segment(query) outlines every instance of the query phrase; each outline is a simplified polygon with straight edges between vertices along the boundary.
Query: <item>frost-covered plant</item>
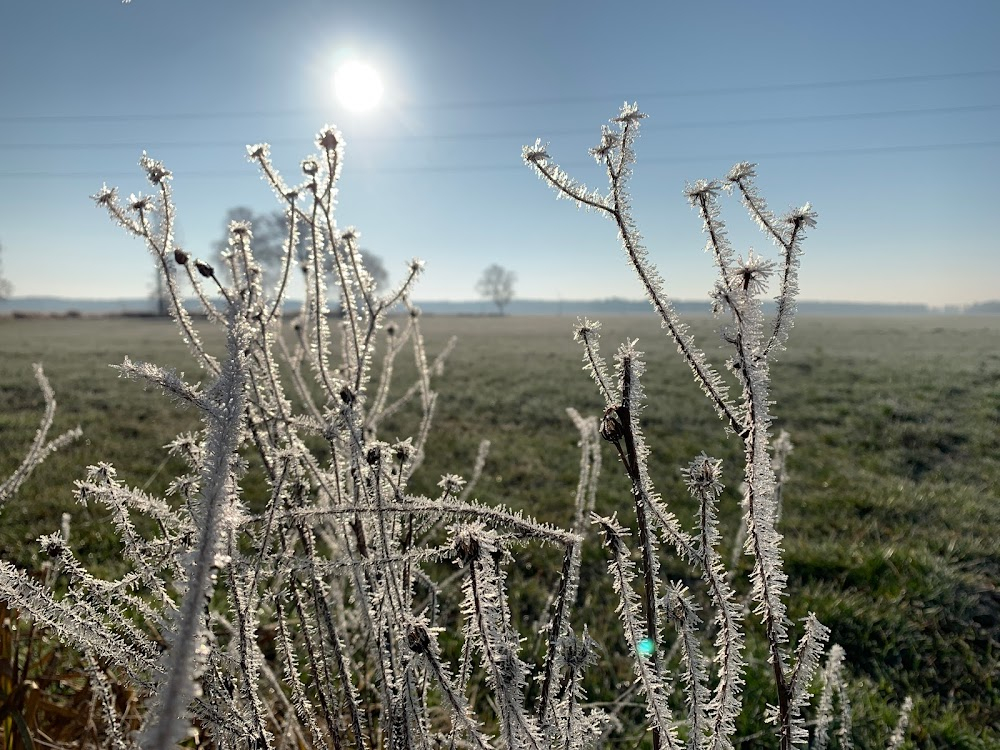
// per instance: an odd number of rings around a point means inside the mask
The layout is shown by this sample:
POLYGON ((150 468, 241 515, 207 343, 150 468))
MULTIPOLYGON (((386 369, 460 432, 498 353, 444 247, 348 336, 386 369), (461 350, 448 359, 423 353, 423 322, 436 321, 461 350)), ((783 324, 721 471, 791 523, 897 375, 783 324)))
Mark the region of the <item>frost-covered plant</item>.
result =
MULTIPOLYGON (((599 735, 601 711, 586 709, 581 677, 594 652, 589 635, 574 636, 569 623, 580 559, 581 535, 549 527, 505 508, 485 507, 469 498, 490 446, 484 441, 469 483, 453 473, 442 478, 438 497, 416 496, 407 487, 423 460, 437 397, 432 381, 449 349, 429 363, 410 291, 422 265, 414 260, 399 288, 379 291, 360 260, 357 230, 338 227, 334 208, 344 143, 335 128, 325 128, 316 139, 318 153, 302 161, 303 180, 291 186, 275 171, 265 144, 247 149, 284 208, 288 227, 281 270, 274 290, 265 290, 253 251, 253 226, 234 221, 223 268, 214 268, 175 244, 170 171, 146 155, 139 161, 153 190, 124 199, 106 186, 94 198, 123 228, 144 241, 161 273, 171 313, 206 382, 196 383, 160 366, 126 359, 118 368, 123 377, 151 383, 200 411, 205 425, 198 434, 178 436, 167 448, 190 465, 161 498, 122 484, 111 464, 93 465, 75 489, 78 502, 105 506, 121 539, 125 572, 116 580, 97 579, 78 562, 64 534, 50 534, 40 540, 60 575, 60 586, 45 588, 7 562, 0 562, 0 599, 21 609, 145 696, 145 724, 136 736, 125 733, 107 691, 94 691, 114 747, 170 748, 197 731, 221 748, 517 747, 581 746, 599 735), (563 584, 553 601, 545 657, 539 665, 523 661, 520 632, 508 605, 507 574, 515 552, 529 542, 563 550, 563 584), (305 305, 290 326, 281 319, 302 230, 305 234, 305 305), (207 322, 223 329, 227 346, 221 357, 205 345, 178 285, 184 274, 207 322), (384 419, 413 402, 421 415, 410 438, 388 442, 379 435, 384 419), (418 376, 409 388, 391 388, 395 360, 408 345, 412 348, 418 376), (252 507, 241 487, 248 472, 262 472, 269 495, 252 507), (460 634, 461 648, 453 655, 439 641, 445 626, 460 634), (491 697, 473 705, 469 695, 484 676, 491 697), (444 611, 461 611, 461 625, 441 620, 444 611), (530 706, 525 694, 536 679, 543 684, 530 706), (404 322, 386 319, 393 306, 405 308, 404 322), (153 534, 140 534, 139 515, 152 520, 153 534), (457 568, 461 586, 445 586, 457 568), (332 266, 334 291, 328 296, 327 275, 332 266), (327 308, 330 297, 340 302, 335 315, 327 308)), ((0 490, 7 499, 38 459, 64 441, 46 445, 42 430, 23 467, 0 490)), ((585 477, 594 461, 592 439, 582 452, 585 477)), ((579 503, 594 500, 582 482, 579 503)))
MULTIPOLYGON (((264 289, 250 223, 233 222, 223 268, 215 268, 175 244, 170 171, 144 154, 140 161, 152 191, 122 200, 115 189, 104 187, 93 198, 127 231, 143 240, 160 271, 171 314, 206 381, 198 384, 157 365, 125 359, 120 375, 152 384, 201 413, 203 430, 178 436, 166 449, 189 465, 161 497, 124 485, 109 462, 92 466, 75 487, 78 502, 104 506, 121 540, 124 570, 116 580, 97 578, 78 561, 64 531, 40 538, 58 585, 43 585, 6 561, 0 561, 0 598, 80 650, 93 675, 94 697, 110 746, 164 750, 188 739, 222 748, 586 748, 603 743, 613 719, 587 702, 584 675, 601 651, 573 608, 580 584, 581 552, 588 520, 599 529, 638 686, 644 692, 654 747, 731 748, 745 674, 743 608, 722 558, 717 506, 722 490, 720 461, 701 454, 683 472, 700 512, 692 531, 685 530, 653 487, 640 420, 644 363, 633 341, 618 349, 614 380, 598 350, 598 324, 582 322, 576 333, 607 407, 600 419, 569 413, 580 434, 580 469, 570 530, 557 529, 506 508, 486 506, 470 499, 490 446, 483 442, 469 481, 454 473, 442 476, 437 497, 416 496, 409 483, 423 461, 437 401, 433 383, 451 346, 429 362, 410 292, 422 266, 415 260, 398 288, 380 291, 360 261, 357 230, 339 228, 334 207, 344 142, 337 130, 325 127, 316 138, 318 153, 302 160, 302 181, 288 185, 273 167, 266 144, 247 150, 284 209, 287 225, 281 269, 273 289, 264 289), (527 544, 555 546, 562 554, 561 574, 543 628, 544 654, 535 662, 521 650, 531 624, 517 622, 510 607, 508 571, 527 544), (602 438, 614 444, 632 487, 637 530, 594 512, 602 438), (659 575, 663 544, 698 570, 715 614, 708 622, 693 592, 659 575), (129 732, 108 687, 112 677, 144 698, 142 731, 129 732), (221 356, 205 345, 178 283, 185 276, 207 325, 219 326, 227 343, 221 356), (282 322, 289 281, 304 242, 305 305, 290 325, 282 322), (407 405, 419 414, 410 437, 385 441, 379 431, 407 405), (412 349, 417 377, 408 387, 392 388, 395 361, 407 345, 412 349), (665 627, 673 628, 681 674, 672 678, 665 649, 665 627), (253 499, 242 488, 251 472, 262 475, 267 496, 253 499), (407 311, 402 323, 386 316, 397 305, 407 311), (638 567, 630 545, 634 532, 640 549, 638 567)), ((670 308, 629 215, 626 188, 640 113, 627 106, 593 154, 609 170, 610 193, 588 193, 556 168, 540 145, 526 149, 524 158, 563 193, 614 218, 628 256, 669 332, 720 416, 745 445, 746 550, 755 560, 752 595, 767 636, 777 698, 769 713, 783 748, 805 740, 804 714, 828 632, 810 615, 793 651, 789 642, 776 499, 786 452, 769 450, 768 359, 788 338, 802 234, 815 220, 808 206, 779 221, 754 191, 752 167, 738 164, 726 181, 784 252, 778 313, 765 328, 759 297, 773 266, 755 255, 735 260, 718 217, 719 183, 696 183, 687 193, 703 219, 720 273, 714 303, 732 319, 721 331, 734 353, 729 365, 742 391, 735 399, 670 308)), ((828 657, 814 742, 827 743, 835 701, 846 712, 837 651, 828 657)), ((44 442, 54 403, 40 378, 50 408, 26 463, 0 490, 1 505, 38 461, 63 441, 44 442)))
MULTIPOLYGON (((804 711, 829 632, 811 612, 805 619, 796 647, 791 648, 779 519, 784 462, 792 446, 786 434, 771 445, 770 361, 785 346, 792 324, 802 243, 817 217, 808 203, 780 217, 772 213, 754 185, 755 165, 738 163, 721 182, 701 180, 689 185, 684 194, 699 215, 718 274, 712 294, 713 311, 720 320, 719 334, 732 353, 726 364, 740 391, 737 397, 699 347, 667 298, 660 274, 650 260, 632 215, 628 185, 635 157, 633 146, 644 114, 627 102, 590 152, 607 174, 608 190, 589 190, 557 166, 540 140, 522 150, 524 161, 561 196, 614 221, 624 253, 667 333, 727 429, 743 442, 744 552, 752 558, 751 587, 753 610, 763 627, 775 690, 775 702, 767 707, 767 721, 773 723, 782 750, 803 744, 808 738, 804 711), (749 250, 745 258, 735 256, 719 211, 721 193, 735 193, 751 217, 780 250, 779 265, 749 250), (766 321, 761 302, 771 276, 779 278, 775 315, 766 321)), ((654 747, 680 748, 679 727, 668 700, 674 688, 665 659, 663 627, 674 626, 681 659, 680 680, 688 713, 683 728, 687 747, 730 748, 741 701, 744 668, 743 608, 730 586, 733 574, 726 571, 718 550, 720 536, 716 507, 722 487, 721 462, 701 454, 684 471, 687 487, 700 507, 694 533, 686 532, 654 488, 639 417, 643 404, 644 361, 633 340, 618 347, 613 379, 599 350, 599 322, 581 321, 575 336, 584 346, 584 362, 607 405, 599 432, 614 445, 632 488, 640 559, 638 586, 628 538, 631 532, 614 517, 592 516, 603 532, 610 557, 609 570, 620 598, 619 613, 637 677, 645 694, 654 747), (700 572, 716 615, 707 630, 715 633, 713 658, 706 656, 698 629, 704 625, 685 586, 660 580, 661 547, 665 545, 700 572)), ((824 747, 828 707, 823 704, 816 742, 824 747)), ((831 690, 836 671, 830 666, 826 685, 831 690)), ((835 650, 831 657, 837 665, 842 652, 835 650)))

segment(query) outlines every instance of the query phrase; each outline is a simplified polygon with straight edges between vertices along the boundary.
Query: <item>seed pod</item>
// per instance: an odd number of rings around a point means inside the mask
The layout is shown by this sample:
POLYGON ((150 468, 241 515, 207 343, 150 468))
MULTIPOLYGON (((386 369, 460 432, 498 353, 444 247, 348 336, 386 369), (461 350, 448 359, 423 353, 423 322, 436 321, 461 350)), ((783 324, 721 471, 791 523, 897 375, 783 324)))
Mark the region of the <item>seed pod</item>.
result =
POLYGON ((408 629, 406 635, 408 647, 415 653, 420 654, 428 653, 430 645, 430 635, 426 627, 421 624, 413 624, 408 629))
POLYGON ((201 260, 195 260, 195 266, 197 270, 203 277, 210 278, 214 277, 214 270, 211 265, 201 260))
POLYGON ((180 265, 186 265, 190 257, 188 253, 179 247, 174 248, 174 258, 176 263, 180 265))
POLYGON ((319 135, 316 142, 319 147, 329 151, 337 148, 339 141, 339 133, 335 128, 329 127, 323 130, 319 135))
POLYGON ((463 564, 468 564, 469 562, 479 558, 481 550, 480 544, 476 538, 470 534, 462 534, 455 541, 455 550, 459 558, 463 564))
POLYGON ((625 430, 618 407, 611 406, 606 409, 602 418, 600 429, 600 433, 603 438, 610 442, 618 442, 625 435, 625 430))

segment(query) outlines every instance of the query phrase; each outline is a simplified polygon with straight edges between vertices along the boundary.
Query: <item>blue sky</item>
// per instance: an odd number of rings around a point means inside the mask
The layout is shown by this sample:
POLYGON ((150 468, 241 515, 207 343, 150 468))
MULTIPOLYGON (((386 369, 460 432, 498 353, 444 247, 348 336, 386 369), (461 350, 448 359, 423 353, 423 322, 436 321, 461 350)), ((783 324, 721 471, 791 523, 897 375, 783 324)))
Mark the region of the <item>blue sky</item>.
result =
MULTIPOLYGON (((428 0, 352 2, 139 0, 5 2, 0 10, 0 236, 3 270, 19 295, 49 294, 89 298, 143 296, 150 290, 150 260, 143 247, 116 227, 87 199, 106 181, 126 194, 146 188, 136 162, 143 148, 173 171, 180 243, 196 255, 208 255, 229 207, 245 204, 261 212, 278 206, 245 157, 245 144, 268 141, 278 166, 291 173, 313 148, 311 138, 326 122, 340 126, 347 142, 338 221, 360 228, 363 245, 382 257, 395 280, 411 256, 427 261, 417 299, 471 299, 479 273, 495 261, 518 273, 517 296, 556 299, 642 296, 624 261, 611 222, 561 201, 520 162, 520 147, 540 136, 555 159, 593 188, 604 178, 586 152, 626 99, 647 113, 632 187, 636 218, 673 298, 703 299, 713 280, 698 220, 681 195, 687 181, 722 176, 736 160, 758 161, 759 185, 777 211, 809 201, 820 214, 801 271, 802 298, 958 304, 1000 297, 1000 243, 994 224, 1000 197, 1000 2, 650 2, 630 3, 428 0), (387 92, 379 108, 362 115, 345 111, 330 90, 335 65, 358 55, 381 71, 387 92)), ((726 215, 736 250, 774 251, 733 201, 726 215)))

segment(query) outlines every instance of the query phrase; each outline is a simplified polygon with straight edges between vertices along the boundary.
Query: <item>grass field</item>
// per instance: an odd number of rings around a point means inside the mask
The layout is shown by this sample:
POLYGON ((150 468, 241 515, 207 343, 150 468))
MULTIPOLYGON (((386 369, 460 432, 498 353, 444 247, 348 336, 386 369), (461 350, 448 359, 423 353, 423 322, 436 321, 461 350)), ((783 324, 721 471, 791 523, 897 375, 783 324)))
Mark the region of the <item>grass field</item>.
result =
MULTIPOLYGON (((789 431, 794 445, 780 528, 785 537, 790 614, 797 619, 814 610, 846 651, 857 689, 857 744, 871 747, 907 693, 915 698, 913 747, 1000 748, 1000 458, 1000 318, 963 317, 801 319, 773 372, 775 428, 789 431)), ((43 464, 0 517, 0 556, 34 566, 40 564, 31 540, 58 527, 61 512, 73 513, 73 546, 89 564, 108 565, 116 548, 105 518, 72 503, 72 481, 98 460, 112 461, 125 481, 161 493, 174 470, 160 448, 180 431, 198 428, 197 414, 118 376, 109 366, 129 356, 194 371, 181 341, 168 320, 85 319, 0 321, 0 477, 16 467, 37 426, 43 403, 29 364, 42 361, 60 403, 54 434, 80 424, 85 438, 43 464)), ((576 434, 564 408, 599 414, 603 404, 581 365, 570 318, 441 318, 423 320, 431 356, 454 334, 460 340, 436 386, 441 394, 425 466, 412 489, 430 494, 442 473, 470 474, 480 439, 492 440, 492 451, 476 495, 484 502, 505 502, 555 524, 569 524, 578 466, 576 434)), ((602 343, 607 358, 625 337, 638 338, 649 363, 645 384, 650 403, 641 417, 652 452, 651 477, 677 515, 691 526, 691 508, 678 471, 702 450, 725 461, 729 486, 724 497, 724 528, 736 529, 741 456, 654 321, 632 317, 604 320, 602 343)), ((594 623, 614 621, 612 598, 596 581, 603 577, 604 554, 595 538, 585 553, 581 616, 594 623)), ((552 575, 547 557, 517 569, 521 587, 514 603, 526 618, 541 607, 552 575)), ((607 445, 597 510, 631 516, 628 484, 607 445)), ((606 663, 597 670, 595 685, 623 679, 613 627, 591 631, 605 636, 606 663)), ((380 435, 389 441, 411 434, 405 413, 380 435)), ((710 319, 694 321, 703 347, 714 350, 710 319)), ((747 733, 758 725, 748 716, 747 733)))

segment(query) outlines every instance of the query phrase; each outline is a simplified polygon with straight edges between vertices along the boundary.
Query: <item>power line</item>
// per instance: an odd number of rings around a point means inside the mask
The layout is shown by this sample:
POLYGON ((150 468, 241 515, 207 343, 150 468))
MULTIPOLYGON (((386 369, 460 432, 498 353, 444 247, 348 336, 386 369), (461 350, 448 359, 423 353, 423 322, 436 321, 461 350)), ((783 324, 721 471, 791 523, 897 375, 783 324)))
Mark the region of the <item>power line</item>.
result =
MULTIPOLYGON (((789 158, 826 157, 907 153, 980 150, 1000 147, 1000 140, 944 144, 898 145, 846 148, 764 152, 750 150, 738 155, 709 154, 662 157, 647 157, 640 160, 640 167, 644 164, 664 164, 719 160, 732 162, 750 159, 776 160, 789 158)), ((503 164, 460 165, 439 165, 404 167, 384 167, 377 170, 379 174, 473 173, 524 170, 524 165, 515 162, 503 164)), ((0 171, 0 180, 27 179, 85 179, 90 180, 133 179, 139 177, 138 172, 119 173, 34 171, 0 171)), ((213 178, 245 178, 249 172, 234 170, 194 170, 184 172, 184 177, 213 178)), ((593 161, 561 163, 562 167, 571 169, 595 166, 593 161)))
MULTIPOLYGON (((652 99, 697 97, 811 89, 825 89, 888 85, 994 77, 1000 75, 1000 70, 973 71, 833 80, 811 82, 763 84, 752 86, 666 90, 644 92, 630 92, 630 99, 646 101, 652 99)), ((14 115, 0 116, 0 122, 7 123, 70 122, 104 122, 153 120, 166 121, 253 118, 277 118, 316 113, 315 109, 298 108, 280 110, 141 114, 137 113, 56 115, 14 115)), ((407 108, 416 110, 439 109, 479 109, 506 108, 552 104, 603 102, 620 99, 620 94, 591 95, 561 96, 484 100, 477 99, 407 104, 407 108)))
MULTIPOLYGON (((643 130, 667 130, 771 124, 846 121, 994 111, 1000 109, 1000 104, 978 104, 929 108, 804 115, 789 115, 721 120, 717 119, 696 121, 656 123, 643 125, 643 130)), ((54 143, 48 142, 0 143, 0 150, 94 150, 180 148, 229 148, 240 141, 168 141, 154 142, 98 142, 54 143)), ((368 142, 424 141, 477 141, 526 137, 524 131, 497 131, 480 133, 420 134, 389 136, 357 137, 357 141, 368 142)), ((557 137, 592 134, 594 128, 545 131, 548 137, 557 137)), ((270 145, 301 144, 304 138, 271 139, 270 145)))

